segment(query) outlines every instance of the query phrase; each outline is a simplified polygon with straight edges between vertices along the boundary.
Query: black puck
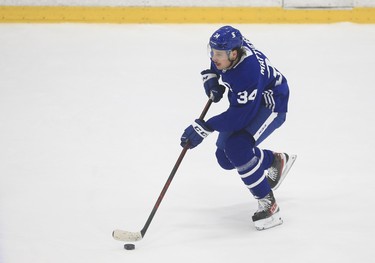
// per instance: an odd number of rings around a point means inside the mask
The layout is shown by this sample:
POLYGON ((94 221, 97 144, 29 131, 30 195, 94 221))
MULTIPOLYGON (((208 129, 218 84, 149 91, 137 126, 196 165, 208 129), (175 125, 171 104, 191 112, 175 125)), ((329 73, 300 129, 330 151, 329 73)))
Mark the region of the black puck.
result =
POLYGON ((134 250, 135 249, 135 245, 133 244, 124 244, 124 249, 129 250, 134 250))

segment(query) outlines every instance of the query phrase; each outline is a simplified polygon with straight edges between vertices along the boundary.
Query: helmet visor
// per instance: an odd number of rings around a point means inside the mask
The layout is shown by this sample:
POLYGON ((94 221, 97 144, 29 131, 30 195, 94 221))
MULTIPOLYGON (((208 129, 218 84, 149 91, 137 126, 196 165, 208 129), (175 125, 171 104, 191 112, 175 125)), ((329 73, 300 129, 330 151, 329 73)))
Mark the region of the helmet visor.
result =
POLYGON ((226 58, 229 56, 230 50, 221 50, 213 49, 209 43, 207 46, 207 52, 208 56, 212 59, 215 58, 219 59, 226 58))

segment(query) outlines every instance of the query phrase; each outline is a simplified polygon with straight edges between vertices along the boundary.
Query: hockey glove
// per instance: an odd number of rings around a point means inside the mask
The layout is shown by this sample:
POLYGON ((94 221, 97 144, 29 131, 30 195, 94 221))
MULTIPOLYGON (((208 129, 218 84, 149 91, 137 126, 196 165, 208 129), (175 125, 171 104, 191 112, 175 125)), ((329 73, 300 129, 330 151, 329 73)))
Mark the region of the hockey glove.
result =
POLYGON ((225 87, 223 85, 219 85, 218 81, 218 77, 216 73, 213 71, 209 69, 208 69, 201 72, 203 83, 207 96, 214 102, 219 102, 222 98, 225 91, 225 87))
POLYGON ((188 142, 189 144, 189 148, 191 149, 195 147, 200 144, 203 140, 205 138, 211 133, 213 132, 207 125, 203 120, 197 119, 196 119, 193 124, 186 128, 182 136, 181 137, 181 146, 184 147, 188 142))

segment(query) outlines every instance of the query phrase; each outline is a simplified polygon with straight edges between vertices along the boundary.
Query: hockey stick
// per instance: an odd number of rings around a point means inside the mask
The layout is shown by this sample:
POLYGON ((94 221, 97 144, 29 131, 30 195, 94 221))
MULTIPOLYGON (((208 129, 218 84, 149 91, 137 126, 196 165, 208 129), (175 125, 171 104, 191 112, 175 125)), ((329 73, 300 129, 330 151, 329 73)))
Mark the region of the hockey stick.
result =
MULTIPOLYGON (((112 235, 115 240, 124 241, 128 241, 132 242, 141 240, 145 235, 150 224, 155 214, 158 209, 160 204, 172 181, 185 155, 190 146, 188 142, 184 147, 179 156, 166 182, 153 208, 144 226, 141 231, 137 232, 131 232, 117 229, 112 232, 112 235)), ((204 108, 199 118, 199 119, 203 120, 209 109, 212 103, 212 99, 209 99, 204 108)))

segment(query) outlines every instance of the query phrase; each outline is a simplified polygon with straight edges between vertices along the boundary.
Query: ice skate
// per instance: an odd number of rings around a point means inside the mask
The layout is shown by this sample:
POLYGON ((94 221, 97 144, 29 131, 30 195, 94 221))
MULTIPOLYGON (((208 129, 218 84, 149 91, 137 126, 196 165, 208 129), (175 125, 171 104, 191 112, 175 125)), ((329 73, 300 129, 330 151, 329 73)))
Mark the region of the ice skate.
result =
POLYGON ((293 155, 289 156, 288 154, 284 153, 274 153, 274 160, 271 166, 268 170, 267 178, 269 183, 271 187, 271 189, 276 190, 280 185, 285 178, 295 161, 297 156, 293 155))
POLYGON ((255 227, 258 230, 263 230, 274 227, 278 225, 281 225, 283 222, 279 214, 280 209, 279 208, 277 204, 272 191, 264 198, 258 200, 258 210, 256 211, 252 217, 255 227))

